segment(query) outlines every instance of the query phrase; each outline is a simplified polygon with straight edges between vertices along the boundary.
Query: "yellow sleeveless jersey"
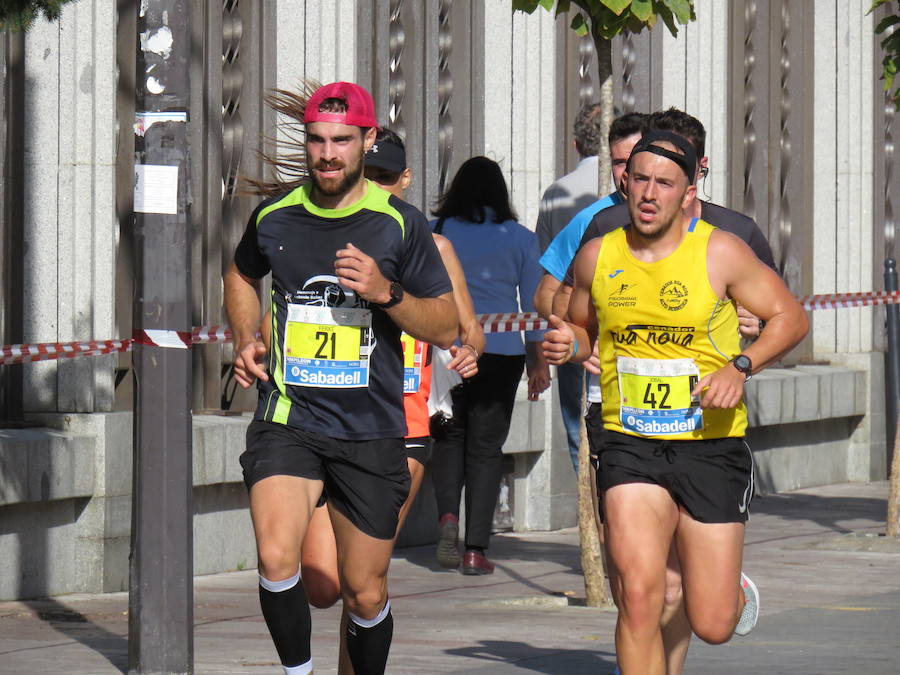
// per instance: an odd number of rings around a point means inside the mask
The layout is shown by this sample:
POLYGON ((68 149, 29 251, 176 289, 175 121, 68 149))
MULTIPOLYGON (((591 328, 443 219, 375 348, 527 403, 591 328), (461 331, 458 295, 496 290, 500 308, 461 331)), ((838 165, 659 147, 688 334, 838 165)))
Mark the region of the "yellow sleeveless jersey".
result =
POLYGON ((650 263, 640 262, 629 251, 624 227, 603 236, 591 289, 599 326, 604 429, 632 435, 673 440, 696 440, 743 436, 746 428, 746 410, 743 400, 736 409, 703 411, 690 393, 698 380, 720 368, 740 351, 738 320, 734 301, 718 299, 710 284, 707 271, 707 246, 714 226, 695 218, 677 249, 664 259, 650 263))

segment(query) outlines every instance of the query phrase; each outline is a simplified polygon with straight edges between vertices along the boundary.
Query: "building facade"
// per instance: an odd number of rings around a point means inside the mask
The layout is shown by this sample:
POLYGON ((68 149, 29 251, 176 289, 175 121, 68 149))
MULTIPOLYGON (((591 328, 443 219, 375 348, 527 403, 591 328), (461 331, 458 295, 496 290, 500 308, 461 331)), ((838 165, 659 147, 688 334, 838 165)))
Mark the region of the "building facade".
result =
MULTIPOLYGON (((408 199, 427 213, 462 161, 480 153, 501 163, 522 222, 533 229, 542 190, 576 164, 570 128, 579 106, 596 98, 598 84, 592 44, 549 13, 512 14, 509 0, 197 0, 193 3, 191 123, 192 318, 196 327, 224 324, 221 277, 255 201, 240 193, 240 175, 262 175, 258 152, 271 147, 276 120, 261 98, 272 87, 292 89, 302 80, 361 82, 373 91, 380 119, 405 137, 414 178, 408 199)), ((887 104, 879 82, 881 53, 868 0, 695 0, 697 20, 672 37, 663 27, 613 41, 615 99, 621 111, 680 107, 705 123, 711 174, 699 186, 703 197, 754 216, 768 237, 783 275, 796 294, 881 290, 884 258, 895 256, 893 201, 900 174, 894 167, 895 110, 887 104)), ((131 334, 133 285, 133 182, 137 3, 82 0, 66 6, 58 23, 38 21, 26 35, 0 34, 0 268, 0 344, 127 338, 131 334)), ((18 572, 0 578, 0 599, 127 587, 132 440, 130 354, 0 365, 0 557, 18 572)), ((780 368, 752 380, 753 443, 764 490, 778 490, 828 482, 885 478, 887 468, 884 385, 884 309, 862 307, 813 311, 810 335, 780 368)), ((195 572, 203 573, 255 564, 238 463, 246 418, 233 413, 253 409, 253 396, 234 390, 228 345, 212 344, 193 348, 195 572)), ((547 529, 574 523, 574 483, 552 394, 539 404, 520 403, 506 451, 512 456, 516 528, 547 529)))

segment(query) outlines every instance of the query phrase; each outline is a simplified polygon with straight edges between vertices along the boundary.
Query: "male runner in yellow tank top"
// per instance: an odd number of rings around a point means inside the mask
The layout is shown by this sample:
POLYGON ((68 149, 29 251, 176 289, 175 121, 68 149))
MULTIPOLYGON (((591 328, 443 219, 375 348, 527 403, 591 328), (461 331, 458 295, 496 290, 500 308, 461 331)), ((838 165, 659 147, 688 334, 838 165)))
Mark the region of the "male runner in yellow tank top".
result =
POLYGON ((738 238, 682 213, 695 191, 696 154, 689 142, 669 131, 647 133, 630 155, 627 178, 631 224, 589 242, 575 260, 575 285, 569 308, 570 323, 552 315, 543 346, 546 358, 555 364, 588 359, 594 339, 599 339, 604 426, 594 439, 599 451, 598 482, 613 592, 619 611, 616 632, 617 661, 623 675, 663 675, 666 669, 660 625, 665 589, 666 558, 673 541, 681 563, 687 614, 694 632, 708 643, 721 643, 730 639, 744 610, 745 596, 740 592, 742 549, 748 502, 753 492, 752 456, 743 438, 747 415, 742 399, 745 380, 786 353, 807 334, 807 316, 780 278, 738 238), (736 301, 767 322, 758 340, 740 352, 736 301))

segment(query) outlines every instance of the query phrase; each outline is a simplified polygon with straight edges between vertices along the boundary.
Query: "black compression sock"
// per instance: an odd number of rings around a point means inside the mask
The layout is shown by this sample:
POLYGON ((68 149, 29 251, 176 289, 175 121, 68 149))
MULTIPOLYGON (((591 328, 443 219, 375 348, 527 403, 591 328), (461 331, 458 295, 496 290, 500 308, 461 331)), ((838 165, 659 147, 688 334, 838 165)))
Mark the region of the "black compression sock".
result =
POLYGON ((259 596, 262 612, 282 664, 286 667, 294 667, 308 664, 311 671, 311 652, 310 648, 311 618, 309 606, 303 585, 299 580, 299 572, 293 577, 282 581, 272 582, 260 576, 259 596))
POLYGON ((393 633, 393 620, 388 599, 383 610, 373 619, 369 620, 363 619, 350 613, 347 625, 347 650, 356 675, 384 675, 393 633))

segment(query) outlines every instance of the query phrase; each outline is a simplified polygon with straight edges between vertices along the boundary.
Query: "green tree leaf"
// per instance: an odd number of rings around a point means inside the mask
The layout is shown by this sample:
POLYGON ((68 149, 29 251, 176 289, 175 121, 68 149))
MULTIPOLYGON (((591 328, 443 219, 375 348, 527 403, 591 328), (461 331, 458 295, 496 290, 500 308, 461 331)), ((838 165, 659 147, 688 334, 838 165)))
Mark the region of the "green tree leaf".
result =
POLYGON ((658 16, 663 22, 669 31, 673 36, 677 36, 678 32, 678 28, 675 22, 675 18, 672 12, 665 6, 658 6, 658 16))
POLYGON ((0 5, 0 30, 27 31, 31 26, 39 13, 43 13, 47 20, 52 21, 58 20, 63 5, 74 0, 4 0, 0 5))
POLYGON ((598 2, 595 0, 594 4, 599 5, 601 4, 610 10, 616 15, 619 16, 632 4, 632 0, 601 0, 598 2))
POLYGON ((890 2, 890 0, 875 0, 870 8, 866 14, 872 13, 874 11, 880 6, 890 2))
POLYGON ((558 18, 562 14, 568 13, 571 6, 570 0, 559 0, 556 9, 555 14, 555 18, 558 18))
POLYGON ((589 27, 584 18, 583 14, 579 12, 572 19, 570 26, 580 37, 583 37, 589 33, 589 27))
MULTIPOLYGON (((662 3, 671 14, 673 14, 680 24, 685 25, 696 18, 693 11, 693 4, 688 0, 662 0, 662 3)), ((674 34, 677 33, 677 28, 674 34)))
POLYGON ((521 11, 530 14, 534 12, 539 5, 539 0, 512 0, 513 11, 521 11))
POLYGON ((652 0, 633 0, 631 4, 631 12, 635 18, 642 22, 649 23, 654 17, 653 5, 652 0))
POLYGON ((900 22, 900 16, 893 15, 886 17, 879 22, 875 29, 875 34, 881 34, 891 26, 899 22, 900 22))

